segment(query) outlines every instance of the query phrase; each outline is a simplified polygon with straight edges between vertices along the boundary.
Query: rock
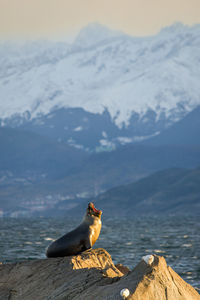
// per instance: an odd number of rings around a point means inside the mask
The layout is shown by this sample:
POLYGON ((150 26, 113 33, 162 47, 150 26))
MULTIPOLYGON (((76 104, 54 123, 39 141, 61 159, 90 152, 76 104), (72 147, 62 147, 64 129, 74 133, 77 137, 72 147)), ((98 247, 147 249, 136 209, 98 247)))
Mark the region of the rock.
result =
POLYGON ((187 283, 171 268, 167 265, 165 259, 161 257, 154 255, 154 260, 148 265, 143 259, 130 274, 126 279, 126 287, 128 287, 132 295, 127 299, 142 300, 160 300, 164 299, 169 300, 200 300, 200 296, 194 288, 187 283))
POLYGON ((132 271, 128 268, 128 267, 123 265, 120 263, 119 263, 114 266, 124 275, 128 274, 128 273, 132 271))
POLYGON ((79 255, 70 257, 43 259, 44 260, 27 261, 11 264, 4 264, 0 265, 0 299, 5 300, 55 300, 85 300, 83 299, 92 300, 96 299, 113 300, 122 299, 119 293, 123 290, 128 289, 131 294, 125 299, 160 300, 164 299, 171 300, 191 300, 200 299, 200 297, 196 290, 184 281, 169 267, 168 267, 164 258, 158 256, 154 256, 154 261, 149 265, 143 260, 130 272, 119 269, 113 264, 111 257, 104 249, 96 249, 86 251, 79 255))

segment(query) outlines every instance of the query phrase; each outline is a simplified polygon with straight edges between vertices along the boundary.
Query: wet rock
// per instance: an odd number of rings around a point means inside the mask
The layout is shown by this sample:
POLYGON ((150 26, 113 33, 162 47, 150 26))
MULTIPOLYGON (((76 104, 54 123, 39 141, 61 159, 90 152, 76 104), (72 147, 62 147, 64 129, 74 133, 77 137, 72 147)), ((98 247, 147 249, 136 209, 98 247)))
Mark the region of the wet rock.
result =
MULTIPOLYGON (((152 263, 148 264, 143 260, 130 272, 122 268, 122 264, 118 269, 113 263, 111 257, 108 252, 103 249, 96 249, 94 250, 89 250, 77 256, 30 261, 26 261, 12 264, 4 264, 0 265, 0 299, 5 300, 36 300, 65 300, 69 299, 80 300, 92 300, 96 299, 113 300, 122 299, 120 293, 123 289, 127 289, 130 293, 127 299, 158 300, 166 299, 169 300, 193 300, 200 299, 198 292, 178 276, 171 268, 167 266, 165 259, 155 255, 152 263)), ((121 293, 125 295, 128 293, 121 293)))

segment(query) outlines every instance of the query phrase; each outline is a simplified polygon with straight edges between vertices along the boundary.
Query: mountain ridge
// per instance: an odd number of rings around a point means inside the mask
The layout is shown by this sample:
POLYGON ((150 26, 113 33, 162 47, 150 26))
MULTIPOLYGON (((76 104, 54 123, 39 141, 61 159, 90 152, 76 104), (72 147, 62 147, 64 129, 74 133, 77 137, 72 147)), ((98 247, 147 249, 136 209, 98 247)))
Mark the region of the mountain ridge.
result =
MULTIPOLYGON (((27 50, 24 54, 23 65, 19 58, 9 56, 9 50, 3 51, 4 59, 2 69, 5 78, 1 80, 2 107, 1 118, 9 117, 16 113, 24 112, 29 111, 32 119, 41 114, 46 114, 56 107, 80 107, 92 113, 103 113, 105 106, 117 126, 127 125, 133 112, 137 113, 142 117, 149 109, 155 111, 158 119, 163 114, 168 119, 180 118, 179 113, 184 114, 192 110, 199 102, 199 92, 196 77, 199 76, 197 69, 200 43, 199 38, 199 27, 184 27, 180 30, 168 30, 167 34, 160 33, 150 38, 135 39, 124 34, 122 40, 118 39, 87 50, 77 49, 73 44, 70 49, 68 44, 48 46, 39 56, 33 53, 31 61, 27 60, 27 50), (27 65, 26 73, 22 72, 25 65, 27 65), (122 98, 126 105, 121 105, 122 98), (192 82, 190 76, 191 72, 193 75, 192 82), (186 84, 191 89, 186 89, 186 84), (181 102, 182 108, 178 107, 181 102), (12 107, 10 104, 12 98, 12 107)), ((41 49, 38 45, 37 52, 41 49)))

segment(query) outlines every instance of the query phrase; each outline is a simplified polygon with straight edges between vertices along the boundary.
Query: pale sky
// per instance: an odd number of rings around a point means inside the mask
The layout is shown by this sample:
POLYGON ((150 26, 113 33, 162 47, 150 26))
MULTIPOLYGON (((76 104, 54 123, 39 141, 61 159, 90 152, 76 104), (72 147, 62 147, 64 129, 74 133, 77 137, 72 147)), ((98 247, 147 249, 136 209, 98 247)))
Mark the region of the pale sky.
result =
POLYGON ((111 28, 123 31, 131 35, 138 36, 151 35, 156 33, 163 27, 168 26, 176 22, 181 22, 190 25, 200 23, 200 0, 0 0, 0 38, 6 39, 19 38, 28 38, 32 39, 39 38, 49 38, 64 37, 77 32, 82 27, 91 22, 98 22, 111 28))

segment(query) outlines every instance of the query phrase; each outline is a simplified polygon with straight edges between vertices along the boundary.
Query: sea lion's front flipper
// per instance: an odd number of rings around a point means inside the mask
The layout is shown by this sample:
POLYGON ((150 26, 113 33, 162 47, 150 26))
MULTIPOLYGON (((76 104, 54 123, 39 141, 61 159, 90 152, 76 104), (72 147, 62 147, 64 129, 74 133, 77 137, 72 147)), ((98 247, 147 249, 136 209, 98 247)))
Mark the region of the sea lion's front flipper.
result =
POLYGON ((87 250, 91 248, 92 248, 91 241, 90 240, 90 236, 88 236, 88 237, 85 241, 84 246, 85 244, 85 250, 87 250))

